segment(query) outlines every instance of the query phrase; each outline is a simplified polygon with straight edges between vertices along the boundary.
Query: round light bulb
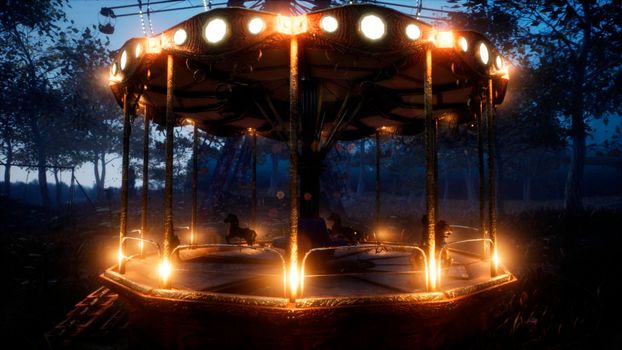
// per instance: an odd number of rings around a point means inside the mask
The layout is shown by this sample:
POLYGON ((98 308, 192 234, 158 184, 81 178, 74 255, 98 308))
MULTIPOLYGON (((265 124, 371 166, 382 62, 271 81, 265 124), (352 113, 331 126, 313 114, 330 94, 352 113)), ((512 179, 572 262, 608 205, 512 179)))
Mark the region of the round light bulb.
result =
POLYGON ((214 44, 222 41, 227 33, 227 24, 224 20, 219 18, 216 18, 209 21, 205 28, 204 33, 205 39, 210 43, 214 44))
POLYGON ((360 29, 364 36, 371 40, 377 40, 381 38, 385 35, 386 27, 385 23, 381 18, 376 15, 369 14, 371 15, 365 15, 362 19, 360 23, 360 29))
POLYGON ((113 64, 111 68, 111 73, 113 76, 117 74, 118 70, 117 64, 116 62, 114 63, 113 64))
POLYGON ((337 20, 334 16, 325 16, 321 19, 320 23, 320 27, 326 32, 330 33, 334 33, 338 28, 339 24, 337 20))
POLYGON ((479 48, 479 55, 481 62, 485 65, 487 65, 489 62, 489 50, 485 43, 480 43, 479 48))
POLYGON ((251 34, 256 35, 262 32, 265 28, 265 22, 262 18, 258 17, 255 17, 249 21, 248 26, 248 30, 251 34))
POLYGON ((142 47, 140 43, 138 43, 135 48, 135 57, 138 58, 141 56, 142 52, 142 47))
POLYGON ((174 34, 173 39, 174 44, 178 46, 181 45, 182 45, 186 42, 187 38, 187 34, 186 30, 182 29, 178 29, 174 34))
POLYGON ((127 52, 128 51, 124 50, 121 55, 120 60, 120 66, 121 70, 125 70, 126 66, 127 66, 128 57, 127 56, 127 52))
POLYGON ((421 36, 421 31, 419 27, 415 24, 409 24, 406 28, 406 35, 409 39, 414 40, 416 40, 420 38, 421 36))
POLYGON ((459 42, 459 46, 462 52, 467 52, 468 50, 468 42, 466 38, 464 37, 460 37, 459 42))

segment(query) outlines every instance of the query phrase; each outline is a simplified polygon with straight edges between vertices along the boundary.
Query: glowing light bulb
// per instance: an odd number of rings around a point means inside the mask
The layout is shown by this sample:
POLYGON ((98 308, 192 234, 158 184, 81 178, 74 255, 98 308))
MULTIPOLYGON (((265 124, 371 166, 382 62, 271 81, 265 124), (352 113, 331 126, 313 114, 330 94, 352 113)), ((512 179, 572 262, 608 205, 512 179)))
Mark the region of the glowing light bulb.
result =
POLYGON ((421 31, 419 27, 415 24, 408 24, 406 28, 406 35, 409 39, 414 40, 416 40, 420 38, 421 36, 421 31))
POLYGON ((121 55, 120 60, 120 66, 121 70, 125 70, 126 66, 127 66, 128 58, 127 52, 128 51, 124 50, 121 55))
POLYGON ((141 56, 142 52, 142 45, 139 43, 138 43, 135 48, 135 58, 139 58, 141 56))
POLYGON ((320 21, 320 27, 326 32, 330 33, 334 33, 338 28, 339 24, 337 20, 334 16, 324 16, 320 21))
POLYGON ((487 65, 489 62, 489 50, 486 44, 482 42, 479 46, 479 57, 481 61, 484 65, 487 65))
POLYGON ((256 35, 262 32, 265 28, 265 22, 262 18, 258 17, 255 17, 249 21, 248 26, 248 30, 251 34, 256 35))
POLYGON ((215 44, 222 41, 227 33, 228 27, 227 23, 221 18, 216 18, 209 21, 205 28, 204 33, 205 38, 208 43, 215 44))
POLYGON ((178 29, 174 34, 173 39, 174 44, 178 46, 181 45, 182 45, 186 42, 187 38, 187 34, 186 30, 182 29, 178 29))
POLYGON ((378 15, 368 14, 363 17, 360 23, 360 29, 363 35, 367 38, 374 41, 380 39, 385 36, 386 28, 386 24, 378 15))
POLYGON ((469 47, 467 39, 464 37, 460 37, 459 41, 459 45, 462 52, 467 52, 469 47))

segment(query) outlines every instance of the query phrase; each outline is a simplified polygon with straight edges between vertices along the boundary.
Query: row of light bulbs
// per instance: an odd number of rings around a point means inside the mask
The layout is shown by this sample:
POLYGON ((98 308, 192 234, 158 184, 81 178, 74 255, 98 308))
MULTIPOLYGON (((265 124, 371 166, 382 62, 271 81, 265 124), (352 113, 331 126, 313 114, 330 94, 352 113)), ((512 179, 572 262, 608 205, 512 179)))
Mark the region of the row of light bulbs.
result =
MULTIPOLYGON (((386 33, 386 22, 377 14, 367 14, 362 16, 359 22, 359 29, 362 35, 369 40, 374 41, 382 39, 386 33)), ((208 44, 217 44, 223 41, 229 32, 228 23, 222 18, 216 17, 207 22, 204 28, 204 37, 208 44)), ((277 31, 287 34, 296 34, 306 31, 306 16, 291 17, 277 16, 277 31)), ((452 48, 457 44, 460 50, 465 53, 469 51, 469 42, 464 36, 460 37, 456 43, 452 32, 437 32, 434 40, 437 47, 452 48)), ((319 26, 325 33, 335 33, 339 28, 339 22, 335 16, 325 15, 320 19, 319 26)), ((252 35, 258 35, 267 28, 266 22, 262 17, 256 16, 249 20, 246 30, 252 35)), ((476 48, 480 62, 484 65, 488 65, 490 61, 490 51, 486 43, 480 41, 476 48)), ((422 32, 418 24, 410 23, 405 28, 405 36, 411 40, 419 40, 422 36, 422 32)), ((185 29, 180 28, 175 31, 172 39, 174 46, 182 46, 188 41, 188 34, 185 29)), ((125 70, 129 58, 126 49, 121 54, 118 68, 116 61, 112 67, 112 76, 116 75, 119 69, 125 70)), ((503 59, 497 55, 494 61, 494 65, 497 70, 501 70, 505 67, 503 59)), ((144 51, 140 43, 135 46, 135 57, 139 58, 144 51)))

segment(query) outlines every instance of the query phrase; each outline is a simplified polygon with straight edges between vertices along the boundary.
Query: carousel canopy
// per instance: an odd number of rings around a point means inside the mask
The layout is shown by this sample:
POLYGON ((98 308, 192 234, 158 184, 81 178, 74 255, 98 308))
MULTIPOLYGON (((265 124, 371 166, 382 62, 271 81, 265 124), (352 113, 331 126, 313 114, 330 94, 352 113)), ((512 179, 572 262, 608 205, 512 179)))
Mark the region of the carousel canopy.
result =
POLYGON ((317 11, 294 17, 234 7, 216 9, 199 14, 153 37, 131 39, 118 51, 110 72, 110 85, 120 105, 126 92, 131 105, 146 110, 147 116, 157 123, 164 124, 166 111, 167 75, 167 55, 174 56, 174 109, 178 124, 190 118, 202 129, 212 134, 226 136, 254 129, 261 135, 285 140, 289 126, 290 39, 295 34, 298 42, 299 95, 301 127, 308 129, 319 139, 355 139, 371 135, 381 128, 388 128, 403 134, 413 134, 423 130, 423 94, 426 45, 432 46, 433 111, 437 115, 449 116, 459 122, 468 122, 479 107, 469 102, 493 81, 495 104, 500 104, 504 98, 508 76, 503 59, 490 42, 479 33, 468 31, 442 32, 401 12, 373 5, 350 5, 317 11))

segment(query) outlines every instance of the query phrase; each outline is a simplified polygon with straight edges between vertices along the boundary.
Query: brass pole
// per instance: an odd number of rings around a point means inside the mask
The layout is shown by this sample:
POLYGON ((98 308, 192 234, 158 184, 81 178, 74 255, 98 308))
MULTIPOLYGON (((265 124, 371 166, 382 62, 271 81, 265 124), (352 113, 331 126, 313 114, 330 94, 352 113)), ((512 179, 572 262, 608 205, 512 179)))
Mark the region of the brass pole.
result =
POLYGON ((497 268, 495 263, 496 245, 497 241, 496 232, 496 200, 495 177, 494 150, 494 134, 495 124, 493 100, 493 83, 492 79, 488 79, 488 85, 486 99, 486 112, 488 121, 488 137, 487 141, 488 155, 488 178, 489 208, 489 234, 493 244, 493 260, 491 266, 491 274, 493 277, 497 275, 497 268))
POLYGON ((162 287, 166 289, 171 288, 171 281, 170 276, 166 276, 167 271, 170 267, 170 257, 172 249, 171 245, 171 241, 173 234, 173 142, 175 117, 174 114, 174 58, 170 53, 167 58, 167 85, 166 108, 166 139, 165 178, 164 201, 164 237, 163 252, 164 264, 169 265, 163 267, 164 274, 162 281, 162 287))
POLYGON ((123 97, 123 112, 124 116, 122 148, 122 176, 120 198, 120 209, 119 254, 119 274, 125 274, 125 261, 124 257, 125 253, 123 240, 127 234, 128 197, 128 179, 129 157, 129 141, 131 130, 129 105, 128 96, 128 91, 126 90, 123 97))
MULTIPOLYGON (((143 165, 141 209, 141 239, 143 239, 148 225, 148 201, 149 179, 149 144, 150 122, 148 116, 148 107, 145 111, 144 121, 143 144, 143 165)), ((141 240, 141 248, 140 252, 142 258, 143 256, 144 243, 141 240)))
POLYGON ((380 227, 381 195, 380 158, 381 154, 380 149, 380 133, 376 130, 375 137, 376 158, 375 161, 375 192, 376 190, 375 197, 375 232, 379 232, 378 231, 380 227))
POLYGON ((251 224, 254 230, 257 228, 257 137, 256 132, 254 129, 252 132, 252 177, 251 184, 252 188, 251 209, 251 224))
MULTIPOLYGON (((484 124, 483 115, 483 102, 480 98, 479 105, 479 110, 476 117, 477 137, 478 166, 479 186, 479 217, 480 235, 485 240, 488 236, 486 228, 485 207, 485 190, 484 155, 484 133, 483 122, 484 124)), ((483 246, 484 250, 484 257, 488 257, 489 251, 489 243, 485 241, 483 246)))
POLYGON ((289 137, 290 163, 289 173, 290 181, 290 231, 289 244, 290 280, 290 294, 289 296, 290 302, 295 302, 299 282, 298 279, 298 133, 299 117, 298 104, 299 96, 298 73, 298 38, 292 35, 290 45, 290 87, 289 91, 290 105, 290 133, 289 137))
POLYGON ((433 117, 432 110, 433 97, 432 86, 432 53, 431 44, 427 44, 425 52, 424 100, 425 132, 424 138, 425 142, 426 178, 426 201, 427 223, 427 237, 429 266, 428 277, 428 290, 433 291, 436 289, 436 267, 435 238, 436 206, 436 189, 435 174, 436 146, 435 142, 436 124, 433 117))
POLYGON ((193 136, 192 159, 192 206, 191 221, 190 244, 194 244, 196 234, 198 209, 198 148, 199 142, 198 137, 199 131, 196 122, 193 122, 193 136))

